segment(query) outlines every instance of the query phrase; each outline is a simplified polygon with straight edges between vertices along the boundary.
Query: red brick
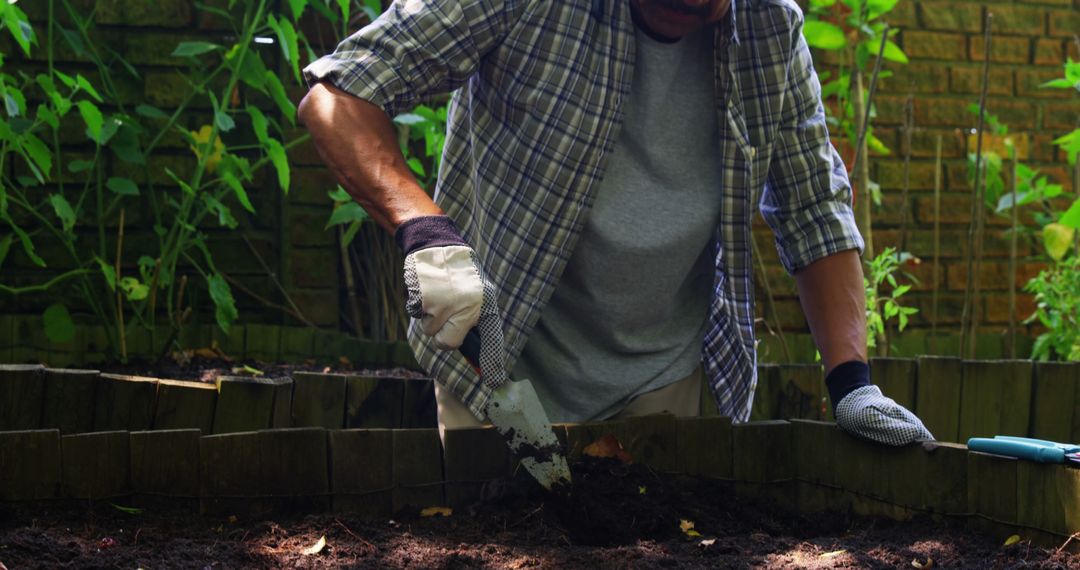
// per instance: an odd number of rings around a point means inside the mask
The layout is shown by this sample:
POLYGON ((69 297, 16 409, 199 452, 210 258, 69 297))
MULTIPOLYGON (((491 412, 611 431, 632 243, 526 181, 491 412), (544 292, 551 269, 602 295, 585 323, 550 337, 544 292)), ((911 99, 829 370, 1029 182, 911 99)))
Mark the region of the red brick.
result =
POLYGON ((289 194, 289 204, 325 205, 331 202, 326 193, 335 189, 337 185, 337 181, 332 173, 326 168, 319 168, 310 167, 306 168, 292 168, 291 173, 291 186, 289 194))
POLYGON ((1045 32, 1046 13, 1042 8, 1019 6, 996 5, 986 7, 993 14, 992 33, 1027 35, 1038 36, 1045 32))
POLYGON ((1046 103, 1044 110, 1043 128, 1063 131, 1067 131, 1079 127, 1078 118, 1080 118, 1080 105, 1075 101, 1046 103))
POLYGON ((967 109, 972 101, 966 98, 959 99, 955 98, 934 98, 925 97, 916 99, 915 116, 917 124, 925 126, 944 126, 969 127, 974 124, 967 109))
POLYGON ((1039 111, 1039 104, 1010 98, 1005 99, 993 98, 988 102, 987 112, 998 116, 999 120, 1010 128, 1010 133, 1020 130, 1035 130, 1039 111))
MULTIPOLYGON (((941 225, 952 224, 968 224, 970 220, 970 198, 965 195, 949 194, 941 196, 940 211, 940 221, 941 225)), ((932 228, 934 207, 933 197, 917 198, 916 206, 917 219, 928 228, 932 228)), ((942 246, 946 243, 943 237, 942 246)), ((954 246, 963 244, 950 244, 954 246)))
POLYGON ((338 263, 337 254, 334 249, 307 249, 293 248, 289 255, 289 268, 288 273, 291 278, 292 286, 304 288, 325 288, 338 286, 338 263))
POLYGON ((906 96, 888 95, 879 94, 875 96, 874 103, 877 113, 874 124, 879 125, 899 125, 904 123, 904 108, 907 99, 906 96))
POLYGON ((982 5, 966 3, 960 3, 952 1, 925 1, 920 3, 918 10, 923 28, 933 30, 979 32, 983 32, 983 16, 982 5))
POLYGON ((912 62, 907 65, 894 67, 892 77, 881 79, 878 88, 880 92, 906 94, 910 92, 917 93, 942 93, 947 90, 948 82, 948 68, 942 64, 921 62, 912 62))
POLYGON ((1046 82, 1060 77, 1064 74, 1058 69, 1018 69, 1016 73, 1017 95, 1023 97, 1052 98, 1071 98, 1076 91, 1063 89, 1045 88, 1039 86, 1046 82))
MULTIPOLYGON (((956 129, 948 130, 930 130, 917 127, 912 133, 911 142, 911 156, 917 158, 934 158, 936 150, 936 137, 942 136, 942 158, 963 158, 966 152, 965 141, 963 133, 956 129)), ((898 154, 902 157, 906 150, 906 139, 900 132, 900 142, 898 154)))
MULTIPOLYGON (((1064 165, 1049 165, 1040 167, 1040 171, 1048 176, 1050 181, 1061 185, 1065 192, 1072 192, 1072 167, 1067 167, 1064 165)), ((1050 203, 1057 204, 1056 210, 1063 211, 1071 205, 1072 197, 1054 200, 1050 203)))
MULTIPOLYGON (((1008 323, 1010 314, 1008 306, 1008 294, 986 296, 984 320, 989 323, 1008 323)), ((1036 305, 1032 296, 1022 293, 1023 288, 1027 283, 1018 281, 1017 288, 1015 319, 1018 324, 1031 315, 1036 310, 1036 305)))
POLYGON ((894 9, 883 18, 892 26, 898 28, 919 28, 919 23, 917 18, 915 2, 900 2, 895 5, 894 9))
MULTIPOLYGON (((981 93, 983 70, 981 65, 976 64, 972 65, 956 65, 952 67, 951 74, 950 91, 954 93, 973 94, 981 93)), ((990 67, 988 78, 988 93, 996 95, 1013 95, 1013 72, 1011 68, 990 67)))
POLYGON ((1017 0, 1022 4, 1029 4, 1050 5, 1063 6, 1067 7, 1073 5, 1073 0, 1017 0))
POLYGON ((1031 156, 1035 161, 1046 162, 1052 162, 1057 160, 1055 151, 1057 147, 1053 144, 1054 136, 1047 134, 1034 134, 1032 138, 1031 156))
MULTIPOLYGON (((875 161, 877 169, 876 180, 884 189, 893 190, 902 189, 903 185, 904 164, 902 158, 896 156, 897 160, 879 160, 875 161)), ((911 161, 909 169, 909 189, 932 190, 934 186, 934 178, 935 170, 933 162, 919 161, 911 161)))
POLYGON ((323 229, 332 213, 329 201, 325 207, 291 207, 285 209, 286 219, 286 226, 288 234, 289 244, 293 246, 316 246, 332 248, 336 249, 336 228, 323 229))
POLYGON ((963 58, 967 42, 965 35, 953 33, 928 32, 912 30, 906 30, 902 32, 903 49, 911 59, 927 59, 954 60, 963 58))
POLYGON ((1071 38, 1080 30, 1080 11, 1075 10, 1053 10, 1048 13, 1049 25, 1049 35, 1071 38))
MULTIPOLYGON (((939 293, 938 304, 936 310, 937 314, 936 319, 939 328, 943 325, 955 324, 959 323, 963 308, 963 295, 949 294, 944 294, 944 288, 939 293)), ((929 324, 934 316, 933 295, 919 295, 912 298, 911 304, 920 310, 917 316, 917 322, 929 324)))
POLYGON ((1059 39, 1047 39, 1041 38, 1036 40, 1034 48, 1034 56, 1033 63, 1037 65, 1053 65, 1060 66, 1065 60, 1064 41, 1059 39))
POLYGON ((142 0, 97 0, 95 18, 97 23, 102 24, 145 26, 186 27, 191 23, 194 3, 187 0, 160 0, 156 2, 146 2, 142 0))
MULTIPOLYGON (((1032 38, 1003 36, 991 36, 991 62, 1027 64, 1029 62, 1032 42, 1032 38)), ((972 36, 969 45, 969 56, 972 61, 984 61, 985 44, 982 36, 972 36)))

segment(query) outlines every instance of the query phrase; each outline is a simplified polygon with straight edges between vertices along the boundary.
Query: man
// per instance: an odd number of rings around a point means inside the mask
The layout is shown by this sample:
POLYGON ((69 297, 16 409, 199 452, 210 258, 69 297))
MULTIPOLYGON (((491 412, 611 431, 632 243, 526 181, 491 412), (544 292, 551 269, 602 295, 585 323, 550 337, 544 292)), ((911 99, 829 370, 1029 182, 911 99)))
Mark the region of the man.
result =
POLYGON ((696 416, 700 378, 707 378, 722 414, 747 421, 756 380, 750 241, 751 216, 757 205, 776 235, 781 260, 797 281, 802 305, 822 357, 838 423, 848 431, 882 443, 900 445, 932 437, 916 417, 871 386, 866 354, 865 302, 859 253, 863 245, 852 218, 850 188, 842 162, 829 142, 816 76, 802 33, 802 14, 791 0, 402 0, 304 71, 311 87, 299 111, 325 161, 348 191, 403 247, 412 321, 408 335, 420 362, 436 377, 441 428, 478 424, 491 391, 456 350, 479 319, 485 350, 497 348, 513 377, 531 378, 553 421, 581 421, 660 411, 696 416), (431 95, 454 90, 438 187, 433 201, 415 182, 400 152, 390 118, 431 95))

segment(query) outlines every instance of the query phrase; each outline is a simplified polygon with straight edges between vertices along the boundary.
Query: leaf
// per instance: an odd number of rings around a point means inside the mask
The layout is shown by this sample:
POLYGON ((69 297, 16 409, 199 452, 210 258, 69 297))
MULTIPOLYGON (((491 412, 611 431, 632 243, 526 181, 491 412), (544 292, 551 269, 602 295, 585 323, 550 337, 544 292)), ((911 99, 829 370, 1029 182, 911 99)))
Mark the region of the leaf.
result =
POLYGON ((122 277, 119 282, 120 287, 129 301, 140 301, 146 299, 149 293, 149 287, 141 282, 135 277, 122 277))
POLYGON ((22 49, 25 55, 30 56, 30 44, 35 42, 33 30, 25 13, 11 2, 0 12, 3 15, 4 23, 13 37, 22 49))
POLYGON ((296 21, 300 20, 307 5, 307 0, 288 0, 289 5, 293 20, 296 21))
MULTIPOLYGON (((20 137, 20 141, 23 149, 28 153, 33 163, 41 172, 42 176, 47 176, 51 172, 52 160, 52 153, 46 144, 34 134, 27 132, 20 137)), ((44 182, 43 178, 39 177, 40 182, 44 182)))
POLYGON ((69 161, 68 166, 68 170, 73 173, 77 173, 85 171, 93 167, 94 163, 91 161, 79 159, 69 161))
POLYGON ((27 233, 18 226, 11 222, 11 227, 20 240, 22 246, 25 254, 37 265, 40 267, 47 267, 46 262, 36 254, 36 250, 30 237, 27 233))
POLYGON ((3 263, 7 256, 14 238, 14 234, 5 234, 0 240, 0 267, 2 267, 3 263))
POLYGON ((647 492, 647 487, 645 486, 639 486, 638 489, 639 494, 641 495, 645 495, 647 492))
POLYGON ((254 368, 248 365, 244 365, 240 367, 236 367, 232 368, 232 374, 238 374, 245 373, 250 374, 254 376, 263 376, 265 372, 254 368))
POLYGON ((313 555, 317 554, 323 550, 327 544, 326 541, 325 534, 312 546, 302 551, 302 555, 313 555))
MULTIPOLYGON (((196 132, 191 132, 192 139, 196 144, 189 147, 201 161, 203 159, 202 152, 206 147, 213 130, 210 125, 204 125, 196 132)), ((213 147, 208 157, 206 157, 206 170, 212 173, 216 172, 217 166, 221 162, 225 147, 220 136, 216 136, 214 142, 213 147)))
POLYGON ((71 231, 75 225, 76 217, 75 213, 67 199, 62 194, 52 194, 49 199, 57 216, 61 221, 63 226, 64 232, 67 233, 71 231))
POLYGON ((299 65, 299 52, 296 32, 291 22, 283 18, 279 20, 271 14, 268 18, 268 25, 274 30, 276 34, 286 61, 290 63, 297 81, 300 82, 299 65))
POLYGON ((1051 223, 1043 228, 1043 239, 1044 245, 1048 254, 1053 260, 1057 261, 1061 260, 1071 247, 1075 229, 1058 223, 1051 223))
POLYGON ((113 192, 120 195, 138 196, 140 193, 137 185, 130 179, 122 177, 110 177, 106 183, 106 187, 113 192))
POLYGON ((50 341, 56 343, 63 343, 72 339, 75 334, 75 326, 72 320, 69 312, 65 305, 58 303, 54 303, 44 310, 43 317, 45 333, 50 341))
POLYGON ((208 278, 208 286, 210 294, 216 308, 215 317, 218 324, 224 332, 228 333, 232 322, 236 320, 238 314, 229 284, 220 274, 216 273, 208 278))
POLYGON ((324 230, 336 225, 354 222, 362 222, 369 218, 368 214, 359 203, 354 201, 343 203, 335 208, 329 220, 324 228, 324 230))
POLYGON ((135 109, 136 113, 145 117, 153 119, 168 119, 169 115, 157 107, 145 104, 140 104, 135 109))
POLYGON ((214 115, 215 121, 219 131, 223 133, 231 131, 235 126, 235 121, 226 111, 216 111, 214 115))
POLYGON ((1059 219, 1060 224, 1072 229, 1080 229, 1080 199, 1076 199, 1065 213, 1063 213, 1059 219))
POLYGON ((1059 78, 1040 84, 1039 87, 1042 88, 1057 88, 1070 89, 1074 88, 1075 82, 1072 81, 1066 78, 1059 78))
POLYGON ((703 537, 699 532, 695 530, 695 523, 686 519, 680 519, 680 530, 688 537, 703 537))
POLYGON ((77 104, 80 114, 86 124, 90 139, 101 145, 100 139, 104 120, 99 108, 91 102, 86 100, 81 100, 77 104))
POLYGON ((279 185, 284 193, 288 193, 290 181, 290 169, 285 150, 281 143, 275 139, 268 139, 266 142, 266 151, 277 172, 279 185))
POLYGON ((808 20, 804 22, 803 33, 808 45, 811 47, 826 50, 837 50, 846 46, 846 39, 842 30, 837 26, 827 22, 816 20, 808 20))
POLYGON ((452 508, 446 507, 439 507, 430 507, 422 509, 420 512, 420 517, 431 517, 438 516, 447 517, 451 516, 453 512, 452 508))
POLYGON ((133 515, 143 514, 143 509, 134 507, 127 507, 119 505, 112 503, 110 503, 111 506, 122 512, 133 515))
POLYGON ((76 83, 80 89, 86 92, 99 103, 103 103, 104 102, 101 96, 89 81, 85 77, 80 74, 76 74, 76 83))
POLYGON ((608 434, 587 445, 583 450, 583 455, 600 458, 614 458, 624 463, 632 463, 632 456, 625 450, 620 442, 614 435, 608 434))
POLYGON ((238 225, 229 208, 223 204, 209 193, 205 193, 201 195, 208 208, 208 210, 217 214, 220 225, 234 230, 238 225))
POLYGON ((111 291, 115 291, 116 285, 116 276, 115 269, 112 265, 95 255, 94 258, 98 264, 109 288, 111 291))
POLYGON ((291 124, 295 124, 296 114, 296 107, 289 98, 284 87, 278 77, 272 72, 268 70, 264 74, 265 80, 265 84, 279 109, 287 118, 291 124))
POLYGON ((1005 539, 1004 546, 1010 546, 1019 543, 1021 540, 1021 536, 1014 534, 1005 539))
POLYGON ((179 43, 171 54, 174 57, 190 57, 206 53, 221 48, 222 46, 210 42, 200 41, 185 41, 179 43))
POLYGON ((231 172, 224 172, 222 177, 223 182, 232 189, 234 194, 243 207, 249 212, 254 213, 255 209, 251 203, 246 191, 238 178, 231 172))
POLYGON ((245 108, 251 120, 253 130, 257 138, 264 145, 269 137, 268 132, 268 121, 262 111, 255 107, 250 105, 245 108))
POLYGON ((338 185, 333 191, 327 192, 330 199, 336 202, 349 202, 353 201, 353 199, 342 186, 338 185))
POLYGON ((890 40, 887 40, 883 56, 885 60, 905 64, 909 63, 909 59, 901 48, 897 44, 890 40))

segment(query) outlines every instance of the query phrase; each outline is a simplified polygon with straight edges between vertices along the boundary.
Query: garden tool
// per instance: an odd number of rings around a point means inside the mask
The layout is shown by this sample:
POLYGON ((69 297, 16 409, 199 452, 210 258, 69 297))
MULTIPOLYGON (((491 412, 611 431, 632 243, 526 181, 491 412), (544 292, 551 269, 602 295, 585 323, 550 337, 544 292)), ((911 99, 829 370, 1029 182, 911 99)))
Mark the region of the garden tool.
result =
MULTIPOLYGON (((567 462, 544 409, 530 381, 525 379, 512 382, 505 374, 505 353, 501 341, 501 324, 492 324, 498 317, 497 312, 491 311, 486 315, 482 312, 479 328, 486 331, 491 329, 484 323, 499 327, 498 331, 484 337, 495 345, 486 347, 486 352, 482 352, 481 337, 476 327, 470 330, 459 349, 486 383, 494 375, 493 391, 485 410, 486 415, 524 467, 545 489, 551 490, 571 484, 571 476, 567 462), (495 371, 492 366, 500 367, 495 371)), ((484 304, 490 306, 496 305, 489 302, 486 294, 484 304)))
POLYGON ((1013 457, 1041 463, 1062 463, 1080 467, 1080 445, 1059 443, 1051 441, 1030 438, 998 435, 993 438, 970 438, 967 443, 969 450, 1013 457))

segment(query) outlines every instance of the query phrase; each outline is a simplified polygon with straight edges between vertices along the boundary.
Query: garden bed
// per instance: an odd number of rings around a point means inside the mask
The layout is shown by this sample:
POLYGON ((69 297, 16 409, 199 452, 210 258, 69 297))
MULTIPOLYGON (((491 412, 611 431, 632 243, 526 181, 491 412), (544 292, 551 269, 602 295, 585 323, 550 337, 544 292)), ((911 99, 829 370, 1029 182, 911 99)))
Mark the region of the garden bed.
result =
POLYGON ((510 483, 485 503, 459 508, 446 517, 419 517, 413 508, 394 517, 361 518, 344 514, 279 514, 271 518, 197 516, 188 509, 159 505, 131 515, 103 502, 0 505, 0 561, 12 568, 159 567, 225 568, 249 567, 358 568, 711 568, 777 567, 802 568, 993 567, 1080 568, 1080 554, 1035 547, 1026 539, 1011 545, 966 528, 958 521, 923 517, 902 523, 881 519, 857 518, 848 513, 797 515, 736 494, 732 484, 686 477, 661 476, 640 465, 628 466, 612 460, 592 460, 576 466, 577 495, 568 502, 535 492, 519 494, 520 486, 510 483), (327 543, 318 553, 304 554, 323 537, 327 543))

